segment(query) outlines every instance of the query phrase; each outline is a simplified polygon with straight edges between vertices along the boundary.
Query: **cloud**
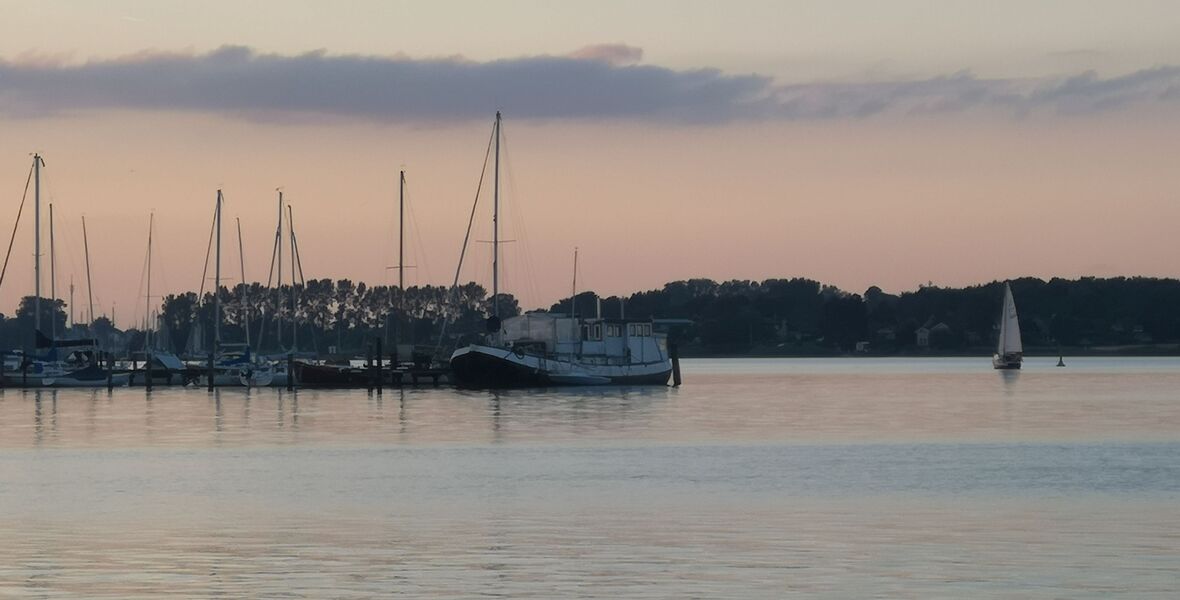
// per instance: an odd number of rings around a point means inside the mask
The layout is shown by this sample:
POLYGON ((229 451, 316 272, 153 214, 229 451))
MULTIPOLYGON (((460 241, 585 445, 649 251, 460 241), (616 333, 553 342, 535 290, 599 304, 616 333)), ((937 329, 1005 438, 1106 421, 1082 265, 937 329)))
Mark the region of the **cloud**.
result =
POLYGON ((641 63, 642 49, 618 43, 586 47, 564 56, 534 56, 479 62, 456 57, 420 58, 329 54, 322 50, 296 55, 267 54, 243 46, 227 46, 202 54, 147 51, 119 58, 75 63, 47 59, 0 61, 0 115, 25 116, 100 110, 194 111, 257 119, 292 119, 309 116, 360 118, 386 122, 476 120, 501 107, 514 119, 593 119, 612 118, 686 122, 760 120, 863 118, 886 113, 927 114, 998 108, 1021 114, 1041 110, 1077 113, 1123 109, 1132 105, 1180 102, 1180 67, 1162 66, 1104 79, 1092 71, 1052 80, 979 79, 967 71, 922 80, 784 84, 759 74, 728 74, 715 69, 679 70, 641 63))
POLYGON ((597 60, 614 65, 636 64, 643 59, 643 48, 621 44, 601 44, 588 46, 570 53, 568 56, 575 59, 597 60))

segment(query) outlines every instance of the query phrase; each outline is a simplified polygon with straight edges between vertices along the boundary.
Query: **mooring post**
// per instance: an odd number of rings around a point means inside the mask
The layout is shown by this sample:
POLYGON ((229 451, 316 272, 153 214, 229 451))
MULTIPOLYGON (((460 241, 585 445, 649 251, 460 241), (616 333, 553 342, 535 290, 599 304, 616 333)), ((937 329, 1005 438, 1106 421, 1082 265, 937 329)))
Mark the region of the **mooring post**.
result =
POLYGON ((372 346, 371 342, 366 342, 366 351, 365 370, 367 386, 367 389, 371 391, 373 387, 372 374, 372 346))
POLYGON ((144 367, 145 375, 145 379, 144 383, 146 391, 149 392, 152 390, 152 372, 151 357, 150 353, 145 359, 144 367))
POLYGON ((294 387, 294 377, 295 379, 293 353, 292 351, 287 354, 287 382, 286 387, 288 391, 293 391, 294 387))
POLYGON ((375 341, 376 374, 376 386, 378 394, 382 392, 383 384, 383 358, 382 339, 378 336, 375 341))
POLYGON ((113 355, 107 352, 107 386, 108 392, 113 390, 113 378, 114 362, 113 355))
POLYGON ((671 360, 672 364, 673 386, 676 387, 680 386, 682 381, 680 368, 678 348, 677 344, 674 342, 669 342, 668 345, 669 356, 671 360))
POLYGON ((208 391, 212 392, 214 388, 214 353, 209 351, 207 361, 207 387, 208 391))
POLYGON ((390 355, 391 385, 398 387, 402 387, 402 378, 403 374, 399 367, 396 343, 390 355))

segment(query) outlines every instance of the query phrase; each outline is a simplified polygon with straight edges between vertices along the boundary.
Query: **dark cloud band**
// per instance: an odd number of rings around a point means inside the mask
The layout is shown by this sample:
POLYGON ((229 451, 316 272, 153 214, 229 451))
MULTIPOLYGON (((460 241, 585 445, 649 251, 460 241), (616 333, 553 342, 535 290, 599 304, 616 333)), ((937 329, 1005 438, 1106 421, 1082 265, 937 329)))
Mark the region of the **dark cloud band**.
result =
POLYGON ((384 121, 443 121, 483 118, 495 108, 504 108, 516 119, 643 119, 692 122, 721 122, 735 120, 857 118, 886 112, 907 113, 954 112, 993 105, 1021 112, 1042 109, 1070 112, 1106 110, 1144 103, 1180 101, 1180 67, 1158 67, 1104 80, 1092 72, 1057 80, 1027 81, 976 78, 968 72, 916 81, 779 85, 767 76, 727 74, 715 69, 681 70, 639 64, 641 49, 618 44, 589 47, 565 56, 540 56, 478 62, 455 58, 420 59, 330 54, 321 51, 292 56, 260 53, 246 47, 227 46, 205 54, 147 53, 74 65, 0 61, 0 113, 12 116, 95 110, 183 110, 270 119, 322 116, 354 117, 384 121))

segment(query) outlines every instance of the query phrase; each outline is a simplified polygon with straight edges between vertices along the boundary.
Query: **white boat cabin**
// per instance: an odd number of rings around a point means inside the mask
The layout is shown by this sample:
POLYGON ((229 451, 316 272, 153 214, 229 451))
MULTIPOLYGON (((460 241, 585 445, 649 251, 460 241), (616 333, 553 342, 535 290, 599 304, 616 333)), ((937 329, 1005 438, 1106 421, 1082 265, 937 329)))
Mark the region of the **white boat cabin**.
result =
POLYGON ((518 353, 547 357, 573 356, 588 364, 631 364, 657 362, 668 360, 666 334, 654 332, 652 320, 586 319, 546 313, 530 313, 506 319, 502 326, 503 343, 518 353))

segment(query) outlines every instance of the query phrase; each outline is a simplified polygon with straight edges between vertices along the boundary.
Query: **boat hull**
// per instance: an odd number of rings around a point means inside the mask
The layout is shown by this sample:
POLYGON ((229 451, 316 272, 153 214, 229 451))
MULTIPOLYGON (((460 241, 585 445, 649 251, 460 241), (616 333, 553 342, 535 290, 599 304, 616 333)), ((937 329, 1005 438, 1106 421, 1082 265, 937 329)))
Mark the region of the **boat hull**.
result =
POLYGON ((82 377, 77 377, 69 375, 53 378, 47 377, 42 380, 43 387, 89 387, 94 388, 111 386, 116 387, 128 386, 130 375, 125 373, 111 375, 110 381, 104 376, 100 378, 82 377))
POLYGON ((476 345, 456 350, 451 359, 451 370, 456 384, 462 387, 477 388, 514 388, 570 386, 617 385, 666 385, 671 375, 671 361, 622 365, 608 365, 576 364, 569 361, 552 359, 525 354, 516 354, 507 349, 476 345))
POLYGON ((293 364, 295 380, 300 387, 338 387, 342 388, 363 387, 370 385, 371 381, 363 371, 349 366, 312 364, 297 361, 293 364))
POLYGON ((3 382, 8 386, 33 388, 42 387, 105 387, 109 385, 116 387, 120 387, 128 385, 130 377, 129 373, 115 373, 110 375, 108 380, 108 371, 95 365, 90 365, 82 368, 74 369, 63 368, 57 365, 42 365, 23 375, 19 373, 5 373, 3 382))
POLYGON ((997 355, 993 355, 993 368, 997 370, 1019 370, 1022 365, 1022 356, 1018 355, 1007 355, 1003 356, 997 355))

